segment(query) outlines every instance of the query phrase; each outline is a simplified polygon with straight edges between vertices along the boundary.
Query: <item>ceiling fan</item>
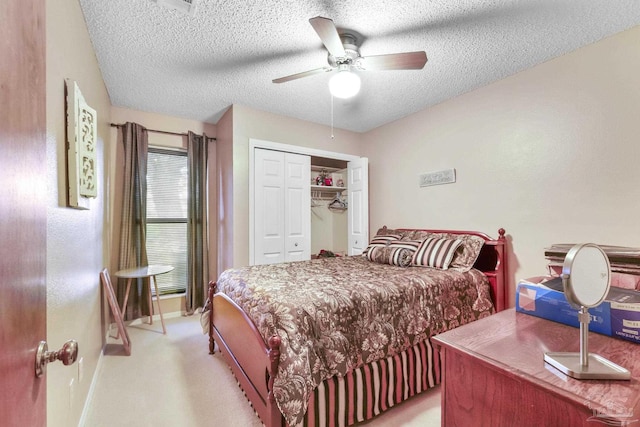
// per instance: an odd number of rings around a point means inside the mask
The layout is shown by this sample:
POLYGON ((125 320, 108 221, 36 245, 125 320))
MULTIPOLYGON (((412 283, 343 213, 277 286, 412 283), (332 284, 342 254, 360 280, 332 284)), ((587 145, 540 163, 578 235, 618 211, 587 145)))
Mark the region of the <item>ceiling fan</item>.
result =
POLYGON ((359 77, 350 71, 356 70, 360 71, 381 70, 413 70, 422 69, 427 61, 426 53, 422 51, 377 55, 364 57, 360 55, 357 35, 345 31, 340 35, 332 19, 319 16, 308 20, 322 41, 328 52, 328 66, 290 75, 273 80, 273 83, 282 83, 316 74, 338 70, 329 83, 331 93, 335 96, 346 98, 353 96, 359 91, 360 85, 359 77))

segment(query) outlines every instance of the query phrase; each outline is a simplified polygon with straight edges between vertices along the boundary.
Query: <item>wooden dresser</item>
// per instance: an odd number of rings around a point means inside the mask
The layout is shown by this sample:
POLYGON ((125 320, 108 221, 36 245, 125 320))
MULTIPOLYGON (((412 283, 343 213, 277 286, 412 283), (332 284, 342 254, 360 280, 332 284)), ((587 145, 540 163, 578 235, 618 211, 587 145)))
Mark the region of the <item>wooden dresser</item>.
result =
POLYGON ((525 314, 510 309, 436 336, 432 340, 440 350, 443 366, 442 397, 442 426, 450 427, 487 426, 495 427, 504 426, 578 426, 619 425, 640 426, 640 345, 593 333, 589 333, 589 350, 631 371, 631 381, 589 380, 577 380, 563 374, 543 361, 545 351, 579 352, 579 329, 525 314))

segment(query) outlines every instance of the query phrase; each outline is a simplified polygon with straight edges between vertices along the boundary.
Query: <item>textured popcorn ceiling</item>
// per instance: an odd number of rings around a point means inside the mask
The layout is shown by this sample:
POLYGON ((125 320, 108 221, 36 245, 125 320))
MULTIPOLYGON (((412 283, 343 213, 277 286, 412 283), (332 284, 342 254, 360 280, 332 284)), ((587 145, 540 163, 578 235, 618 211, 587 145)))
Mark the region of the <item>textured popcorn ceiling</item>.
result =
POLYGON ((365 37, 360 49, 363 56, 407 51, 426 50, 428 61, 423 71, 361 71, 362 87, 360 94, 350 100, 334 100, 334 126, 361 133, 508 76, 616 33, 640 24, 640 0, 354 0, 348 1, 274 0, 265 1, 201 0, 193 17, 163 7, 151 0, 80 0, 92 41, 112 103, 116 106, 215 123, 233 103, 327 125, 331 124, 331 100, 327 84, 330 74, 324 73, 281 84, 273 84, 271 79, 326 66, 326 51, 307 19, 317 16, 332 18, 338 27, 355 31, 365 37))

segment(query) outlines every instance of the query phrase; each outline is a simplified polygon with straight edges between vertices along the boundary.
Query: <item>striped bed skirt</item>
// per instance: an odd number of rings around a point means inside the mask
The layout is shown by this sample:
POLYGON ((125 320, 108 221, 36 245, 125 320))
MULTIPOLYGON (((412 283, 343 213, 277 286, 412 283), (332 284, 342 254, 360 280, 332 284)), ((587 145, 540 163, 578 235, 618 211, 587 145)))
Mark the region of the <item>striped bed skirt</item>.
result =
POLYGON ((338 427, 349 426, 372 418, 401 402, 440 383, 440 364, 438 352, 434 352, 430 340, 426 340, 398 354, 371 363, 349 372, 343 377, 334 377, 324 381, 316 388, 308 403, 308 409, 303 422, 297 427, 338 427))

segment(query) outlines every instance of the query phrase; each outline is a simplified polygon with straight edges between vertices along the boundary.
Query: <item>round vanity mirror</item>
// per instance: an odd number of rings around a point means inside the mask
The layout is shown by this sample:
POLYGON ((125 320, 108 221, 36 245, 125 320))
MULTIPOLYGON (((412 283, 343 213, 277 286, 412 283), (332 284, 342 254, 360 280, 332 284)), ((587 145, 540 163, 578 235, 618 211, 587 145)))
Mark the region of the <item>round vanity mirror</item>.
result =
POLYGON ((611 272, 608 257, 601 248, 596 245, 587 243, 573 246, 568 252, 564 260, 562 274, 565 297, 570 304, 579 307, 578 317, 580 329, 580 352, 545 352, 544 361, 573 378, 584 379, 631 380, 631 375, 630 371, 596 354, 589 354, 588 349, 589 325, 591 318, 588 308, 595 307, 601 303, 609 292, 611 272))
POLYGON ((610 284, 610 264, 607 256, 601 248, 593 244, 588 243, 573 246, 568 252, 564 261, 562 273, 565 296, 569 302, 578 306, 588 307, 594 307, 600 304, 609 292, 610 284))

